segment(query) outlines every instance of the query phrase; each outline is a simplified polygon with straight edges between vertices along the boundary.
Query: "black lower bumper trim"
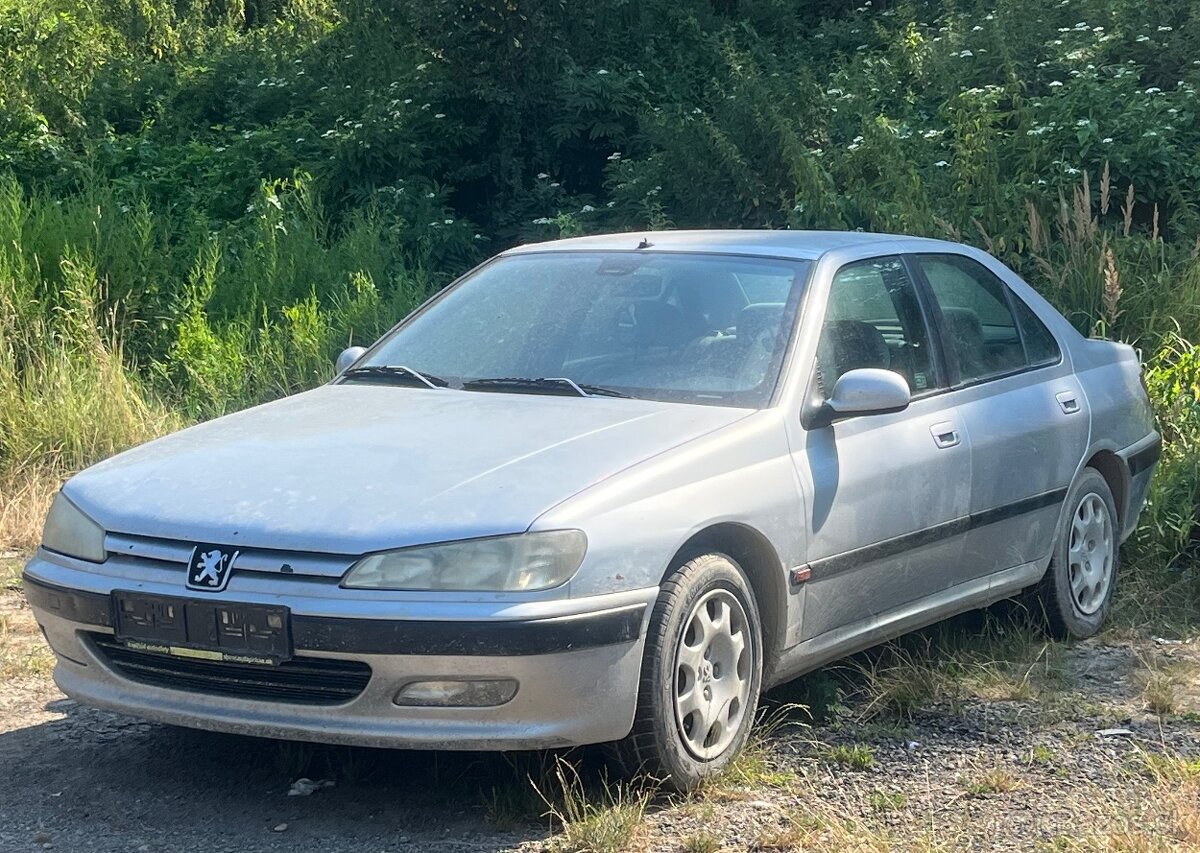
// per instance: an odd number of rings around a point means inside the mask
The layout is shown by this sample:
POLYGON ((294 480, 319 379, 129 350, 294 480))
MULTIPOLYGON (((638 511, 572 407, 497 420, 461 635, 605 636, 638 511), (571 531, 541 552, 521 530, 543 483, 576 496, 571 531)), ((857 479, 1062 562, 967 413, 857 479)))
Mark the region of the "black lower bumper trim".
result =
MULTIPOLYGON (((645 604, 637 604, 605 611, 561 617, 511 621, 461 622, 386 620, 291 615, 292 643, 297 650, 340 653, 448 656, 513 656, 547 654, 632 642, 640 637, 645 604)), ((111 627, 113 622, 110 595, 63 588, 24 576, 24 592, 30 604, 68 620, 91 626, 111 627)))
POLYGON ((1156 464, 1161 456, 1162 446, 1162 439, 1158 438, 1136 453, 1130 456, 1127 461, 1130 476, 1134 477, 1156 464))
POLYGON ((342 653, 450 656, 509 656, 548 654, 629 642, 639 639, 645 604, 574 616, 503 622, 455 622, 374 620, 292 615, 293 642, 297 649, 342 653))
POLYGON ((23 578, 23 588, 26 599, 33 606, 52 613, 66 620, 93 626, 113 627, 111 595, 70 589, 36 580, 25 574, 23 578))

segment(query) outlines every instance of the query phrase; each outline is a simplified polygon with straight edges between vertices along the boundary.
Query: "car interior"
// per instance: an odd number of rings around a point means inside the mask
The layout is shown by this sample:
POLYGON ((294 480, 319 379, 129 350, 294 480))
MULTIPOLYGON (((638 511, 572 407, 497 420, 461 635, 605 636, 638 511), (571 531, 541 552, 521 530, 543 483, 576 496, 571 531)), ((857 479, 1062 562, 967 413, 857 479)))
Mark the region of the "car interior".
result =
MULTIPOLYGON (((594 303, 564 367, 582 381, 630 387, 667 382, 677 388, 706 388, 715 392, 747 390, 761 384, 774 357, 778 357, 786 313, 785 301, 753 301, 736 273, 707 265, 698 269, 675 268, 668 275, 641 271, 594 303)), ((773 293, 760 282, 753 295, 787 297, 792 281, 780 276, 773 293)))

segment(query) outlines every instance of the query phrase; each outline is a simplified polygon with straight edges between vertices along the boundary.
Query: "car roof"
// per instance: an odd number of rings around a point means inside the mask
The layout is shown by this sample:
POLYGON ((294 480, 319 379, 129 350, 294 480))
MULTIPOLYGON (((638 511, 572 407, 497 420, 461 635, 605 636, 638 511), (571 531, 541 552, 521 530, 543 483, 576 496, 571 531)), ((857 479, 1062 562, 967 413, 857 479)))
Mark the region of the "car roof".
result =
POLYGON ((655 251, 734 254, 815 260, 830 251, 846 249, 877 249, 881 252, 933 251, 962 250, 967 247, 957 243, 902 235, 849 231, 761 230, 729 230, 694 230, 636 231, 571 238, 519 246, 502 253, 507 255, 563 251, 626 251, 641 248, 655 251))

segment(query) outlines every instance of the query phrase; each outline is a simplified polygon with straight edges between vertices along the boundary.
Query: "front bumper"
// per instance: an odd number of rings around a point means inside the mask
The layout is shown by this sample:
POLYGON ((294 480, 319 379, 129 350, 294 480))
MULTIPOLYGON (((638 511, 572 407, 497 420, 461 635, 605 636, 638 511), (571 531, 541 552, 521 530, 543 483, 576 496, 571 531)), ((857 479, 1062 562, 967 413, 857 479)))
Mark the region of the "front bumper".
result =
POLYGON ((261 582, 248 583, 240 592, 234 584, 220 596, 230 601, 289 605, 292 611, 292 641, 296 657, 364 662, 372 671, 364 689, 348 702, 318 706, 165 687, 130 678, 109 659, 94 638, 112 634, 111 590, 132 588, 144 593, 179 596, 182 579, 131 579, 40 551, 25 569, 25 594, 56 656, 55 681, 67 695, 87 704, 176 725, 249 735, 376 747, 497 750, 554 748, 621 739, 632 728, 646 619, 657 588, 576 599, 547 599, 514 605, 509 601, 479 601, 451 609, 444 603, 424 610, 435 618, 418 619, 414 606, 393 607, 407 619, 386 618, 372 605, 365 616, 361 598, 340 595, 338 588, 320 585, 326 595, 315 595, 312 580, 273 578, 269 595, 261 582), (518 683, 515 696, 505 704, 489 707, 402 707, 392 701, 400 687, 415 680, 510 679, 518 683))

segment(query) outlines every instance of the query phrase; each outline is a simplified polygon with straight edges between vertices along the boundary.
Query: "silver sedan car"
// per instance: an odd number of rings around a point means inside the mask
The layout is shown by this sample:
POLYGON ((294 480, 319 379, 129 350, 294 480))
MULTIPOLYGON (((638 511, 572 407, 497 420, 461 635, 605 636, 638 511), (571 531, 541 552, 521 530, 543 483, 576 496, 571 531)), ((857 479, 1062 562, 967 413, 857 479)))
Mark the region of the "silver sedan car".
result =
POLYGON ((414 312, 371 348, 346 351, 329 385, 178 432, 107 460, 70 479, 51 508, 41 547, 25 569, 25 591, 57 657, 56 682, 78 701, 174 724, 255 735, 374 746, 506 750, 612 742, 627 764, 684 790, 729 762, 745 741, 762 691, 850 653, 966 610, 1030 590, 1052 632, 1084 638, 1100 629, 1115 589, 1119 543, 1134 529, 1161 446, 1132 348, 1084 337, 1015 274, 989 255, 952 242, 859 233, 707 231, 589 237, 515 248, 476 268, 414 312))

